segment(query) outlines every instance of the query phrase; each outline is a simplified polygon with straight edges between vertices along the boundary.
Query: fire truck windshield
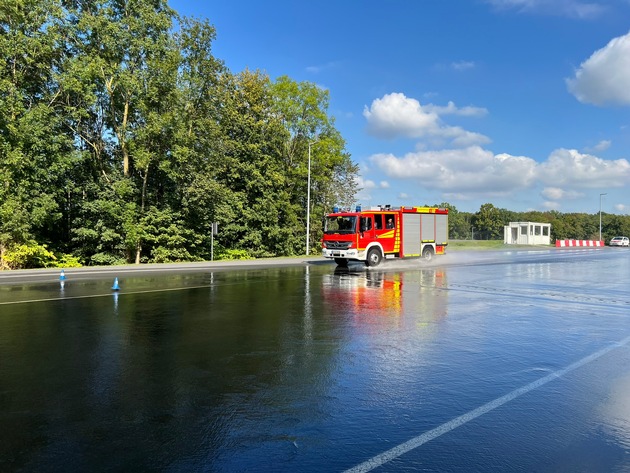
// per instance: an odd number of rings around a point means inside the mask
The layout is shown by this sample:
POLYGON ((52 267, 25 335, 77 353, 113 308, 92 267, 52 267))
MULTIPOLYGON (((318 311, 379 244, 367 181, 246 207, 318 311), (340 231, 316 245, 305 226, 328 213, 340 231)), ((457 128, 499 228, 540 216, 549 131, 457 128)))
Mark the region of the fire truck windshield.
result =
POLYGON ((324 234, 349 234, 356 233, 356 226, 357 216, 330 216, 326 217, 324 234))

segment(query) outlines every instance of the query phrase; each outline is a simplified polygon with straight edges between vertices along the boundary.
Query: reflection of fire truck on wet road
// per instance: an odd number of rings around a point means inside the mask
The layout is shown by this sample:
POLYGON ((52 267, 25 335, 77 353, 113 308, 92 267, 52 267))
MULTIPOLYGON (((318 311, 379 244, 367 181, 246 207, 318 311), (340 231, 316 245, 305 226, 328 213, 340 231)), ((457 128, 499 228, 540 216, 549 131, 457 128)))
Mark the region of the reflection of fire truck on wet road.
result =
POLYGON ((367 317, 373 315, 383 316, 388 315, 402 315, 402 293, 403 279, 401 274, 386 274, 379 271, 356 273, 344 268, 336 270, 333 274, 324 274, 322 288, 325 301, 336 306, 337 310, 367 317))
POLYGON ((430 261, 434 255, 444 254, 448 243, 448 209, 432 207, 402 207, 396 208, 378 206, 365 211, 358 207, 355 212, 334 209, 333 213, 326 215, 324 233, 322 239, 323 257, 334 259, 339 266, 346 266, 350 260, 362 261, 369 266, 377 266, 384 259, 421 257, 430 261))
POLYGON ((331 274, 324 274, 322 284, 322 294, 324 302, 334 308, 335 312, 354 315, 366 320, 375 317, 392 316, 396 318, 403 316, 407 321, 422 325, 435 323, 447 315, 448 299, 446 272, 441 269, 428 269, 408 271, 384 272, 378 270, 355 272, 346 268, 338 268, 331 274))

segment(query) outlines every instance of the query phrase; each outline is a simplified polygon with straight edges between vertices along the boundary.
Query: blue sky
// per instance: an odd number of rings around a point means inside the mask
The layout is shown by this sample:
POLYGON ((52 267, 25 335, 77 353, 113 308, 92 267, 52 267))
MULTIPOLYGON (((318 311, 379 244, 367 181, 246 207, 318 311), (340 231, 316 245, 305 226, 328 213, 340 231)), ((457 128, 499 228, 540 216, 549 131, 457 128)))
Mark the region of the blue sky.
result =
POLYGON ((361 167, 361 189, 357 201, 362 204, 421 205, 449 202, 461 211, 476 212, 484 202, 515 211, 556 209, 561 212, 599 213, 600 206, 607 213, 630 214, 630 0, 455 0, 329 1, 306 2, 279 0, 271 2, 170 0, 170 6, 183 15, 207 19, 218 30, 212 53, 235 74, 247 68, 265 72, 273 80, 284 74, 297 81, 310 81, 330 92, 330 111, 353 159, 361 167))

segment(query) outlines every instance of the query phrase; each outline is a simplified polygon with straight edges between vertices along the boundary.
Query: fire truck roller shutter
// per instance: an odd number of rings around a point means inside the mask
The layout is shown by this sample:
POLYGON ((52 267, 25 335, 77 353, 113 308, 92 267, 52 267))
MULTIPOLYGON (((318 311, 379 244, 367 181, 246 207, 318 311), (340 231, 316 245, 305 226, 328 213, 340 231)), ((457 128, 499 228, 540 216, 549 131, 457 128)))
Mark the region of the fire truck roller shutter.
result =
POLYGON ((409 214, 405 213, 402 215, 403 219, 403 249, 402 247, 403 257, 414 256, 421 256, 421 234, 420 230, 421 216, 420 214, 409 214))
POLYGON ((421 237, 422 241, 435 241, 436 237, 435 232, 435 214, 421 214, 421 237))
POLYGON ((436 214, 436 244, 442 244, 448 241, 448 214, 436 214))

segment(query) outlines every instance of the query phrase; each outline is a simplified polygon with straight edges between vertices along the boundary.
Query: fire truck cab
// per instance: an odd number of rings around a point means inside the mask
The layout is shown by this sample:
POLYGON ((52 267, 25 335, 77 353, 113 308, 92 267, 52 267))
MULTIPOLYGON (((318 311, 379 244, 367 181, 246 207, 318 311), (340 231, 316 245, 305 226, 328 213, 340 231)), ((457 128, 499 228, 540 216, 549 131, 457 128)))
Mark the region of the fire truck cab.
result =
POLYGON ((422 258, 428 261, 435 255, 444 254, 448 243, 448 209, 433 207, 403 207, 379 206, 364 210, 358 205, 353 213, 350 209, 342 210, 335 208, 331 214, 325 216, 324 233, 322 239, 322 253, 324 257, 332 259, 340 266, 347 266, 348 261, 363 261, 368 266, 378 266, 383 259, 422 258))

